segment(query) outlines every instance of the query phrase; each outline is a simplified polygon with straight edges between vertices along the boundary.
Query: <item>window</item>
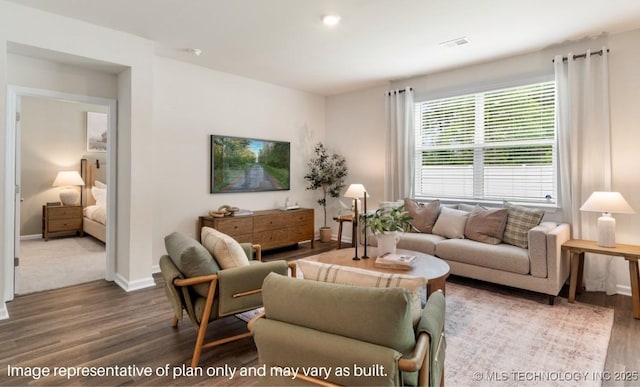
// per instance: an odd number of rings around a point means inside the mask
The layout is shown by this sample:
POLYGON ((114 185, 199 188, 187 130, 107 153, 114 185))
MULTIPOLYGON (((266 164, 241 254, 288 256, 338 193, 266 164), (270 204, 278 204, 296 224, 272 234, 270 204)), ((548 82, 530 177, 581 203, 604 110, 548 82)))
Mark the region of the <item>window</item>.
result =
POLYGON ((496 201, 509 200, 523 202, 555 204, 557 195, 555 101, 555 81, 546 82, 416 103, 415 110, 416 155, 415 160, 416 171, 415 192, 417 197, 431 197, 481 201, 496 201))

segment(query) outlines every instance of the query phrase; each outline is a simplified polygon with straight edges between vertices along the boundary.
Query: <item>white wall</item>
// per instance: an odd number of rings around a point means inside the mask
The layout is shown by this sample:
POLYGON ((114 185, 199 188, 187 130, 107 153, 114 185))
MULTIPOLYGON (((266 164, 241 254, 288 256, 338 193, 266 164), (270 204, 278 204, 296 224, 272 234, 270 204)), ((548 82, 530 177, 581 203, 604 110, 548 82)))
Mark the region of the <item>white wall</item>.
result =
MULTIPOLYGON (((326 124, 327 128, 326 145, 332 150, 345 156, 349 170, 346 180, 346 188, 352 183, 362 183, 369 192, 370 198, 367 203, 367 209, 377 208, 379 203, 384 200, 385 140, 386 127, 385 114, 385 100, 384 93, 388 90, 388 86, 380 86, 326 98, 327 112, 326 124)), ((328 219, 339 214, 340 207, 336 200, 331 200, 328 209, 328 219)), ((344 227, 343 235, 348 241, 351 237, 351 227, 344 227)), ((337 233, 337 225, 330 220, 328 225, 333 228, 333 233, 337 233)), ((349 198, 339 198, 345 205, 351 205, 349 198)))
MULTIPOLYGON (((640 120, 640 110, 637 106, 640 99, 640 54, 637 49, 640 44, 640 30, 628 32, 550 47, 541 51, 490 62, 412 78, 391 83, 390 88, 395 89, 412 86, 417 99, 449 95, 460 92, 477 90, 490 85, 509 83, 519 79, 553 75, 553 59, 556 54, 582 53, 587 49, 598 50, 604 45, 609 46, 611 120, 613 157, 613 175, 612 188, 622 193, 636 211, 636 215, 617 215, 617 242, 640 245, 640 200, 640 179, 634 166, 640 165, 640 152, 636 149, 640 139, 638 128, 640 120)), ((380 110, 383 103, 374 97, 380 93, 379 87, 327 98, 327 139, 332 143, 345 136, 344 132, 348 127, 352 131, 348 138, 366 139, 369 149, 384 150, 384 136, 371 136, 371 128, 375 127, 377 131, 385 131, 384 111, 380 110), (368 124, 358 125, 359 121, 368 124)), ((628 263, 621 259, 614 259, 613 263, 619 292, 630 294, 628 263)), ((349 177, 369 180, 366 186, 372 192, 384 192, 384 171, 381 167, 375 176, 369 176, 360 170, 349 177)))
POLYGON ((325 114, 324 98, 309 94, 161 57, 154 57, 153 130, 153 187, 149 198, 153 203, 153 259, 155 265, 165 251, 163 237, 173 231, 181 231, 195 236, 198 217, 224 204, 255 210, 270 209, 284 205, 286 197, 302 206, 316 208, 316 225, 319 226, 320 208, 314 204, 313 192, 305 190, 304 174, 307 160, 312 152, 314 143, 324 138, 325 114), (291 191, 209 194, 210 134, 217 134, 287 141, 291 142, 291 191))

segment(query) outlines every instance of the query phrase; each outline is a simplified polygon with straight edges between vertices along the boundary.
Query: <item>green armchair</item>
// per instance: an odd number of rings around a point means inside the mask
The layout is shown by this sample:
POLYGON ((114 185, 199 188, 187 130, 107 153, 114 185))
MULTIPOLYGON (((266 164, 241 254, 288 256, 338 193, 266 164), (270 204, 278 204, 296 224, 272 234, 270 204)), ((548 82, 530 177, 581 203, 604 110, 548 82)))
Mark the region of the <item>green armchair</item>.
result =
POLYGON ((174 232, 165 238, 167 253, 160 258, 159 264, 165 284, 165 290, 174 312, 173 327, 177 327, 185 311, 198 330, 191 365, 197 367, 202 350, 251 336, 250 332, 222 338, 206 343, 204 341, 208 322, 218 319, 261 307, 262 303, 261 289, 263 280, 269 273, 274 272, 286 276, 288 272, 288 264, 284 261, 261 262, 261 250, 260 245, 240 244, 250 262, 249 266, 242 266, 222 270, 207 249, 194 239, 182 233, 174 232))
POLYGON ((444 335, 445 300, 442 291, 433 292, 422 311, 420 320, 413 326, 410 297, 404 288, 374 288, 344 285, 290 278, 270 273, 262 284, 265 313, 250 321, 249 328, 253 333, 260 360, 267 368, 267 382, 276 385, 299 385, 302 381, 324 385, 374 385, 378 386, 415 385, 444 385, 445 340, 444 335), (285 371, 298 369, 295 377, 285 371), (312 371, 308 376, 304 374, 304 369, 312 371))

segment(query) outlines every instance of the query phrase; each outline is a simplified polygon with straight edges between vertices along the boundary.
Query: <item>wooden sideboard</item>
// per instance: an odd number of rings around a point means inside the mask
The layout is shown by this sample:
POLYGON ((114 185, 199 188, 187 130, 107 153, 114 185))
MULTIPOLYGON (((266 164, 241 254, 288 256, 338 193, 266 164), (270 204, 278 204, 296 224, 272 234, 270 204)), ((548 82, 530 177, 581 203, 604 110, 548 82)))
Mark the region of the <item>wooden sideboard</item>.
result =
POLYGON ((199 216, 198 237, 201 227, 211 227, 231 236, 239 242, 248 242, 261 245, 263 250, 271 249, 293 245, 301 242, 310 240, 313 248, 314 232, 314 210, 305 208, 285 211, 281 210, 269 210, 255 211, 252 215, 233 217, 235 216, 221 217, 199 216))

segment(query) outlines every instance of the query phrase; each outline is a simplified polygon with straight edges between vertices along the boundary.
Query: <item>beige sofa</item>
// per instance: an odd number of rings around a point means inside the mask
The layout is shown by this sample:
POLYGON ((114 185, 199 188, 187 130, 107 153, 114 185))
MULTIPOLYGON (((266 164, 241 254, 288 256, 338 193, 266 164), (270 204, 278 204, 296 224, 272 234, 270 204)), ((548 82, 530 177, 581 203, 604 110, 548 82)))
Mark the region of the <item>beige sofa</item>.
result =
MULTIPOLYGON (((554 298, 559 292, 569 276, 570 268, 568 255, 561 251, 561 245, 570 238, 570 228, 568 224, 544 221, 529 229, 526 235, 526 248, 517 246, 497 240, 492 244, 470 239, 464 236, 448 237, 437 234, 448 234, 439 230, 426 230, 430 232, 403 232, 396 247, 428 254, 444 259, 450 266, 450 273, 456 275, 538 292, 549 295, 549 303, 553 304, 554 298)), ((438 222, 443 206, 441 205, 433 228, 438 227, 438 222)), ((463 210, 472 210, 475 206, 461 205, 463 210)), ((375 246, 376 238, 369 238, 375 246)), ((447 206, 456 210, 458 206, 447 206)), ((410 203, 405 200, 405 206, 410 203)), ((426 207, 421 203, 420 208, 426 207)))

